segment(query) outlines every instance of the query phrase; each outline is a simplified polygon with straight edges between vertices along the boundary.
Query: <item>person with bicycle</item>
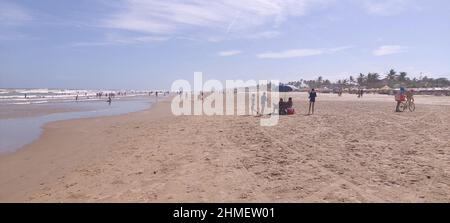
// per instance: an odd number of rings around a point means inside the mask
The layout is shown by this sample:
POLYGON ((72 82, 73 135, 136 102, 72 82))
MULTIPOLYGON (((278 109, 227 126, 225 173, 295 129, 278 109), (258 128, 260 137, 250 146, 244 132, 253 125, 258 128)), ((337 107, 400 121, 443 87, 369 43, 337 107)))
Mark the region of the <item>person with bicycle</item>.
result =
POLYGON ((395 99, 397 103, 395 112, 401 112, 400 108, 400 104, 404 101, 405 101, 405 88, 401 87, 399 92, 395 95, 395 99))
POLYGON ((413 90, 410 90, 406 92, 406 97, 408 104, 411 104, 411 102, 414 102, 414 97, 413 92, 414 94, 413 90))

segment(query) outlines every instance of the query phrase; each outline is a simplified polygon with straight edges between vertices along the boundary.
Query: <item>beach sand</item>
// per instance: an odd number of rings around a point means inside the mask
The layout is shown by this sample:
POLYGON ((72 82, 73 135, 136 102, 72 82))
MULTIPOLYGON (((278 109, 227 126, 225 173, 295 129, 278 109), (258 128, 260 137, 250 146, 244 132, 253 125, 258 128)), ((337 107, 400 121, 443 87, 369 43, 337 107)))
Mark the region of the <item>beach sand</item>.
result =
POLYGON ((44 134, 36 141, 15 153, 0 156, 0 202, 6 202, 450 202, 450 97, 416 96, 416 112, 394 113, 395 103, 392 96, 376 95, 366 95, 361 99, 345 94, 341 98, 335 95, 319 93, 316 104, 316 113, 310 117, 305 115, 308 104, 305 93, 288 93, 281 96, 293 96, 297 115, 280 117, 279 124, 273 127, 260 127, 259 118, 251 116, 171 116, 169 101, 162 101, 147 110, 119 116, 63 121, 51 123, 45 126, 44 134))

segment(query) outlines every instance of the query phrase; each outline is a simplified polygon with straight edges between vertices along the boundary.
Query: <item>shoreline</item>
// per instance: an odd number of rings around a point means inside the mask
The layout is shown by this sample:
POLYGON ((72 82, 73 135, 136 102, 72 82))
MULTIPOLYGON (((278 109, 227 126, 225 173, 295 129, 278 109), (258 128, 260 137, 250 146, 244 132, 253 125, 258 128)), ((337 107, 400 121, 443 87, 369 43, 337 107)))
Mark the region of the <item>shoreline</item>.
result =
MULTIPOLYGON (((0 202, 22 202, 27 200, 23 195, 29 191, 33 191, 37 190, 43 186, 45 181, 59 181, 53 175, 60 175, 65 170, 73 168, 84 163, 84 159, 92 159, 91 155, 97 156, 90 152, 91 148, 79 148, 73 145, 64 148, 64 151, 58 150, 59 145, 67 145, 64 139, 70 138, 74 139, 78 138, 85 139, 91 136, 99 133, 98 129, 109 125, 117 119, 126 119, 131 116, 138 115, 149 115, 149 119, 158 120, 156 119, 166 116, 158 110, 162 103, 166 103, 168 99, 166 99, 156 102, 146 109, 119 115, 94 117, 57 121, 46 123, 42 128, 42 133, 39 138, 12 153, 0 154, 0 202), (89 129, 89 131, 94 130, 93 132, 87 132, 85 128, 89 129), (58 157, 64 158, 58 161, 58 157), (57 170, 52 166, 58 166, 57 170), (72 158, 67 157, 74 154, 72 158), (11 171, 15 167, 19 168, 11 171), (17 196, 22 198, 17 200, 17 196), (66 131, 66 133, 61 132, 66 131)), ((103 143, 107 146, 113 146, 106 141, 93 143, 103 143)), ((98 152, 105 152, 107 148, 100 146, 103 150, 98 152)), ((77 143, 73 139, 71 143, 77 143)))
POLYGON ((81 109, 67 108, 67 106, 56 105, 50 104, 34 104, 32 105, 1 105, 0 115, 1 119, 9 119, 28 118, 32 117, 43 116, 58 113, 63 113, 77 111, 84 111, 81 109), (32 108, 29 107, 32 106, 32 108))
POLYGON ((280 117, 280 124, 270 129, 259 126, 259 119, 251 116, 173 116, 170 112, 170 100, 159 101, 146 110, 115 116, 60 121, 47 124, 41 138, 14 153, 0 157, 0 202, 384 202, 450 202, 450 168, 446 165, 450 152, 450 145, 445 134, 450 128, 445 125, 450 119, 447 105, 419 106, 416 112, 393 113, 395 104, 391 101, 371 101, 367 99, 343 98, 337 101, 325 95, 319 95, 315 116, 304 116, 307 100, 300 94, 292 94, 298 114, 293 116, 280 117))
MULTIPOLYGON (((15 151, 39 138, 43 131, 43 125, 56 121, 70 120, 83 118, 98 117, 114 116, 147 109, 156 101, 152 98, 135 97, 137 98, 129 98, 122 100, 118 100, 109 105, 105 102, 93 102, 79 103, 75 102, 62 105, 58 104, 48 105, 44 107, 28 106, 19 108, 22 113, 11 111, 9 112, 23 117, 13 118, 3 117, 0 120, 0 133, 2 139, 0 143, 0 154, 10 153, 15 151)), ((2 112, 7 114, 9 109, 17 108, 13 106, 11 107, 2 107, 2 112)))

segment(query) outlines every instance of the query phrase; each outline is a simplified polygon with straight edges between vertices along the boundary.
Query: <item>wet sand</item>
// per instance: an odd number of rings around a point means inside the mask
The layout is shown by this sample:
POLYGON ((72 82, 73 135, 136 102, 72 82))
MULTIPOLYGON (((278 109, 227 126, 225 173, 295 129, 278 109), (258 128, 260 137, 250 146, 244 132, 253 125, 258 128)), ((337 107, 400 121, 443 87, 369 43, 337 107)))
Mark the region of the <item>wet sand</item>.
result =
POLYGON ((46 125, 44 133, 40 139, 13 154, 0 156, 0 201, 25 202, 450 202, 450 142, 448 134, 450 130, 450 97, 416 96, 416 112, 395 113, 392 96, 366 95, 360 100, 354 95, 318 95, 315 115, 306 116, 307 103, 305 94, 292 93, 284 96, 293 96, 297 115, 280 117, 280 123, 274 127, 260 127, 258 118, 251 116, 171 116, 169 101, 161 102, 144 111, 118 116, 56 122, 46 125))
POLYGON ((53 104, 38 104, 20 105, 16 105, 12 104, 6 105, 4 104, 0 105, 0 119, 9 119, 20 118, 33 117, 47 115, 57 113, 69 112, 78 111, 82 111, 83 109, 70 107, 64 104, 57 104, 51 103, 53 104))

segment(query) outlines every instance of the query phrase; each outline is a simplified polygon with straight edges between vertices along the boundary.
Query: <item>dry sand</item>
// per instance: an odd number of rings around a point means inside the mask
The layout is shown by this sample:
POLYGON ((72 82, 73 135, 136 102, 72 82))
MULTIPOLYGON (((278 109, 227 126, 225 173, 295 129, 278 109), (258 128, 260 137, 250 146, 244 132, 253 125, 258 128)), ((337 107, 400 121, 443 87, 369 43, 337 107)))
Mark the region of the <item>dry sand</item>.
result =
POLYGON ((305 116, 307 106, 306 95, 294 93, 285 96, 293 96, 297 115, 281 117, 279 125, 272 127, 260 127, 258 118, 251 116, 171 116, 169 102, 161 102, 148 110, 120 116, 65 121, 48 124, 41 138, 13 154, 0 156, 0 202, 26 202, 450 202, 450 97, 417 96, 416 112, 394 113, 393 96, 367 95, 358 100, 355 95, 331 95, 319 94, 315 116, 305 116))

